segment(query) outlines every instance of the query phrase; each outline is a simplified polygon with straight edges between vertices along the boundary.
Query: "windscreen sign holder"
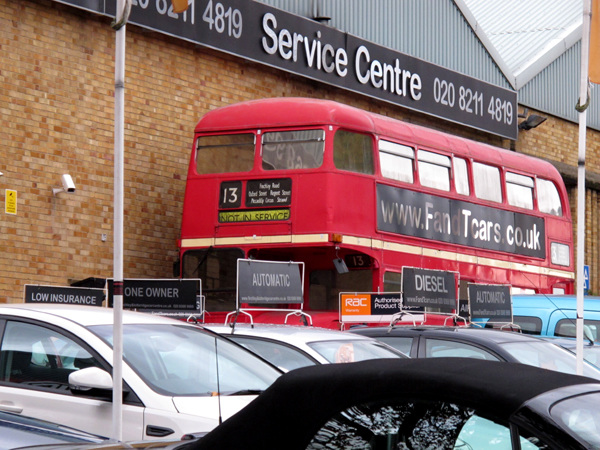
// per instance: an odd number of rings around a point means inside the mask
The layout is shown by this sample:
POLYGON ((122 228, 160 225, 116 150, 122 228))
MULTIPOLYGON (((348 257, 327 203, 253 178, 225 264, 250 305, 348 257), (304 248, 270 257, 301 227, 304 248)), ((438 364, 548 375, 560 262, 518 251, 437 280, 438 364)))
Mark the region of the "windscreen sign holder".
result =
POLYGON ((465 321, 463 317, 459 316, 458 288, 460 280, 460 276, 459 272, 436 270, 413 267, 402 267, 402 276, 403 305, 414 308, 422 308, 432 313, 449 316, 446 319, 450 319, 465 321))
POLYGON ((495 324, 500 324, 506 327, 517 326, 513 322, 511 287, 510 285, 468 283, 468 297, 470 321, 475 324, 482 324, 486 323, 495 324))
POLYGON ((236 319, 240 313, 248 316, 253 325, 252 311, 280 311, 287 312, 285 322, 291 315, 299 315, 305 318, 312 325, 312 317, 303 311, 304 285, 304 262, 289 262, 246 259, 237 259, 236 310, 227 314, 225 321, 226 325, 232 315, 236 319), (280 305, 283 304, 300 304, 299 308, 294 310, 270 307, 264 305, 280 305), (252 308, 243 308, 242 305, 247 305, 252 308))

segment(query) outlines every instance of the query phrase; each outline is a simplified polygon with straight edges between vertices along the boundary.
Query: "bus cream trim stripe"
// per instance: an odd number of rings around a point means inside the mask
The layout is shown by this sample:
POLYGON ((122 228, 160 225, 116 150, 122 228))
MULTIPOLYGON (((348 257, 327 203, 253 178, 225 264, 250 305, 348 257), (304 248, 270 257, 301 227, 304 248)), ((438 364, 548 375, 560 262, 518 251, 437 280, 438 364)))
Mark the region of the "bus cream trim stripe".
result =
MULTIPOLYGON (((377 249, 381 249, 453 261, 469 263, 512 270, 517 270, 539 275, 562 277, 575 280, 575 274, 571 272, 548 268, 539 267, 531 265, 515 263, 489 258, 485 258, 453 252, 443 251, 367 238, 343 235, 342 242, 346 244, 377 249)), ((225 245, 242 245, 254 242, 263 244, 284 243, 301 243, 305 244, 330 242, 328 234, 309 234, 305 235, 288 235, 258 236, 215 238, 191 239, 184 239, 180 242, 182 248, 218 246, 225 245)))

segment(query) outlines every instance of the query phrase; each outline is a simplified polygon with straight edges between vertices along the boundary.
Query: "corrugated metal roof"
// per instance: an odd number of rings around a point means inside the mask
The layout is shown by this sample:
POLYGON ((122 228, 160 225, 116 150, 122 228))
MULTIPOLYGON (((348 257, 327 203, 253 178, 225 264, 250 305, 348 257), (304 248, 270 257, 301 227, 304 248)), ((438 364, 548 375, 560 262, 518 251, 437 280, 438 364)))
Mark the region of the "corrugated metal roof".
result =
POLYGON ((582 0, 503 0, 499 1, 477 0, 455 0, 457 4, 479 37, 488 41, 497 62, 515 89, 519 89, 580 39, 583 13, 582 0))

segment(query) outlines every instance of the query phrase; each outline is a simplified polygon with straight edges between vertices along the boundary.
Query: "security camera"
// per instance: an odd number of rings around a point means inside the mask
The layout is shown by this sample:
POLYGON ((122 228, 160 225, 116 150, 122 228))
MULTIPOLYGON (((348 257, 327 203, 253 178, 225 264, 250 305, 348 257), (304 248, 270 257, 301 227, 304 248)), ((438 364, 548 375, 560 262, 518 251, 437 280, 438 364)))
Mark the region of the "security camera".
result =
POLYGON ((63 174, 61 177, 62 188, 53 188, 52 190, 54 195, 56 195, 62 192, 66 192, 71 193, 75 192, 76 188, 72 178, 69 174, 63 174))
POLYGON ((72 178, 69 174, 65 174, 61 176, 61 181, 65 192, 75 192, 76 188, 72 178))

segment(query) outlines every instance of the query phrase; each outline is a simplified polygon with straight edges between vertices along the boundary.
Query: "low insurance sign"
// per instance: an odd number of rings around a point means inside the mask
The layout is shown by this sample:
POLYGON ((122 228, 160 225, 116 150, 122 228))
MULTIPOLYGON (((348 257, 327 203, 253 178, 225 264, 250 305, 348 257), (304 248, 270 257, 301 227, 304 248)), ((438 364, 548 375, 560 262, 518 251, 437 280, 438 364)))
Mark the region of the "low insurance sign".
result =
POLYGON ((250 304, 280 304, 303 303, 303 281, 301 275, 303 271, 303 263, 295 262, 280 262, 243 259, 238 259, 238 269, 237 294, 238 306, 243 303, 250 304))
POLYGON ((66 304, 77 304, 84 305, 101 306, 105 296, 104 289, 60 286, 25 285, 24 303, 43 303, 66 304))

